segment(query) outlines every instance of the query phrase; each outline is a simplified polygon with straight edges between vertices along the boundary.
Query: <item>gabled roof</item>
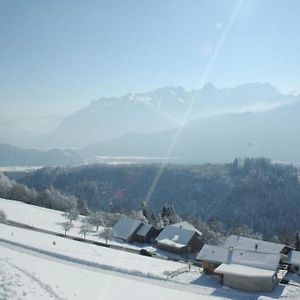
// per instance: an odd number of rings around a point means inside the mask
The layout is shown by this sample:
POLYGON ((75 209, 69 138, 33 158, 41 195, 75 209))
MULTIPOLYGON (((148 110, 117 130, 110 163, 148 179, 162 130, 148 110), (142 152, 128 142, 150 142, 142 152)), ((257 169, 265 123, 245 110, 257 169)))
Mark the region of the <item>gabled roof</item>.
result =
POLYGON ((204 245, 202 249, 197 256, 196 259, 202 261, 206 261, 216 263, 236 264, 254 267, 263 269, 276 271, 278 267, 281 256, 279 253, 270 253, 237 249, 230 248, 217 246, 204 245))
POLYGON ((286 263, 298 266, 300 266, 300 252, 298 251, 293 250, 291 251, 290 252, 285 260, 286 263))
POLYGON ((173 224, 170 226, 174 226, 176 227, 185 229, 197 232, 200 236, 201 235, 203 234, 191 224, 186 221, 182 221, 184 222, 175 223, 177 224, 173 224))
POLYGON ((165 226, 163 230, 161 232, 156 239, 156 241, 162 244, 166 244, 179 248, 189 245, 188 244, 194 235, 196 233, 201 235, 201 233, 191 225, 189 223, 185 222, 181 222, 179 223, 165 226))
POLYGON ((272 253, 260 252, 245 250, 239 250, 235 249, 232 254, 231 263, 238 264, 255 267, 263 269, 271 270, 275 271, 278 269, 281 256, 279 253, 272 253))
POLYGON ((225 246, 229 247, 233 247, 235 249, 242 249, 254 251, 257 250, 257 251, 261 252, 274 253, 280 253, 285 247, 285 245, 276 243, 259 240, 248 238, 232 235, 225 240, 224 245, 225 246), (256 250, 256 245, 257 245, 257 249, 256 250))
POLYGON ((153 227, 152 225, 143 223, 143 224, 139 229, 137 232, 138 235, 142 236, 146 236, 147 234, 153 227))
POLYGON ((129 240, 132 236, 139 228, 142 224, 142 222, 138 220, 127 218, 122 218, 117 222, 113 228, 115 233, 116 238, 119 238, 125 240, 129 240))

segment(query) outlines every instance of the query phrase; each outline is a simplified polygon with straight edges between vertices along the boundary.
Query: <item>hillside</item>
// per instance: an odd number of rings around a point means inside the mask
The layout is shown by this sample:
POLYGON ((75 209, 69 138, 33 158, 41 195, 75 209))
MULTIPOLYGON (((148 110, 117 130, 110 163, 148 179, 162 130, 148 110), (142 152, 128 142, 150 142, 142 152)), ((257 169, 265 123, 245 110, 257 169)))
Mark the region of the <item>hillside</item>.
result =
MULTIPOLYGON (((218 277, 206 275, 198 266, 188 265, 183 261, 177 262, 156 257, 147 257, 128 251, 93 245, 80 241, 27 229, 0 223, 0 249, 1 253, 0 262, 0 299, 22 299, 26 300, 53 299, 95 299, 102 298, 112 300, 127 298, 137 300, 142 299, 146 300, 171 298, 175 300, 183 298, 189 300, 199 299, 212 300, 220 299, 237 300, 247 299, 251 300, 280 299, 296 299, 299 295, 298 279, 296 275, 289 274, 294 281, 294 285, 279 284, 271 293, 262 292, 250 293, 227 288, 222 285, 218 277), (175 275, 169 277, 170 272, 175 275), (65 276, 57 276, 61 273, 65 276)), ((0 208, 7 212, 9 220, 16 218, 19 223, 27 225, 31 217, 33 221, 40 228, 57 226, 57 221, 61 216, 55 211, 0 198, 0 208), (26 213, 21 214, 11 208, 17 208, 25 207, 26 213), (40 216, 36 216, 36 211, 40 211, 40 216), (43 220, 39 219, 43 215, 43 220)), ((124 247, 131 246, 124 242, 124 247)))
POLYGON ((0 166, 42 166, 65 165, 71 165, 80 163, 81 159, 80 155, 73 151, 69 150, 51 149, 52 150, 43 151, 32 149, 25 149, 12 146, 8 144, 0 144, 0 166))
MULTIPOLYGON (((157 212, 166 204, 174 206, 177 213, 187 218, 206 221, 217 220, 223 223, 224 230, 235 230, 239 227, 246 227, 254 232, 261 232, 266 239, 284 239, 294 235, 299 228, 298 216, 300 201, 300 185, 296 168, 287 165, 273 164, 267 159, 247 159, 243 161, 236 160, 232 163, 224 165, 215 165, 211 164, 187 166, 173 165, 167 166, 160 178, 148 203, 149 208, 157 212)), ((39 190, 52 186, 62 192, 74 195, 86 203, 91 210, 102 209, 108 211, 127 211, 131 209, 137 209, 146 197, 159 171, 160 165, 127 165, 121 166, 95 165, 72 168, 49 168, 41 169, 31 173, 17 174, 9 174, 19 182, 39 190)))

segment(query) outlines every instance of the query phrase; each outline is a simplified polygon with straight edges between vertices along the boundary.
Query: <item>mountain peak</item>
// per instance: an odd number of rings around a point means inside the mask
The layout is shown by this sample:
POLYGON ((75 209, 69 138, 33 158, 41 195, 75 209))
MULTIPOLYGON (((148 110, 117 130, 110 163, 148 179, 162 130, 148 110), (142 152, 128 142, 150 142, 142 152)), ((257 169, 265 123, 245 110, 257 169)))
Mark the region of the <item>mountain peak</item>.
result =
POLYGON ((213 90, 217 90, 217 88, 210 82, 206 83, 204 86, 203 84, 202 90, 209 90, 209 91, 213 90))

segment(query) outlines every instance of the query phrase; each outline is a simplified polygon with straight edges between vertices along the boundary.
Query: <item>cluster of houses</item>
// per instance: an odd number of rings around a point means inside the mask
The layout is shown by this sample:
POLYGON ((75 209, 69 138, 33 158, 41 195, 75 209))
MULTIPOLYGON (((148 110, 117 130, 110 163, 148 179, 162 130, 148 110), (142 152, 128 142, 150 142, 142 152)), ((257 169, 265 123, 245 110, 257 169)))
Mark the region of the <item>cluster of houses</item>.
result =
POLYGON ((205 244, 200 231, 186 221, 165 226, 162 230, 155 229, 152 225, 144 223, 138 220, 123 218, 117 222, 114 228, 115 237, 126 242, 136 242, 156 245, 157 248, 181 255, 196 253, 195 259, 196 263, 202 266, 204 272, 218 276, 225 286, 241 290, 252 292, 271 292, 287 272, 300 272, 300 252, 296 251, 292 248, 286 245, 248 238, 232 235, 227 238, 221 246, 209 245, 205 244))
POLYGON ((160 230, 155 229, 152 225, 144 223, 138 220, 127 218, 123 218, 118 221, 114 227, 114 233, 116 238, 129 243, 136 242, 150 244, 155 244, 157 248, 178 254, 183 254, 192 253, 200 250, 204 245, 201 232, 199 231, 193 226, 186 221, 166 226, 160 230))
POLYGON ((252 292, 271 292, 277 284, 281 281, 285 274, 289 271, 293 272, 299 270, 300 262, 300 252, 294 250, 290 246, 259 240, 231 235, 225 241, 222 246, 205 245, 197 255, 196 260, 200 262, 203 268, 206 273, 219 275, 225 286, 241 290, 252 292))

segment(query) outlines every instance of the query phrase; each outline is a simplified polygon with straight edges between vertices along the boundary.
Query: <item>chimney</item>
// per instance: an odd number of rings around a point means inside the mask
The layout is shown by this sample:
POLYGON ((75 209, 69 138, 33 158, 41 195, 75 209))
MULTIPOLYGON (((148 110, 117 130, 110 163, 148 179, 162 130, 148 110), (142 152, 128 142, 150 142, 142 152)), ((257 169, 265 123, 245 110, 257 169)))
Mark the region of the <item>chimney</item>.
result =
POLYGON ((227 262, 225 263, 230 264, 232 260, 232 258, 234 248, 232 246, 229 246, 228 250, 229 249, 228 253, 227 262))

